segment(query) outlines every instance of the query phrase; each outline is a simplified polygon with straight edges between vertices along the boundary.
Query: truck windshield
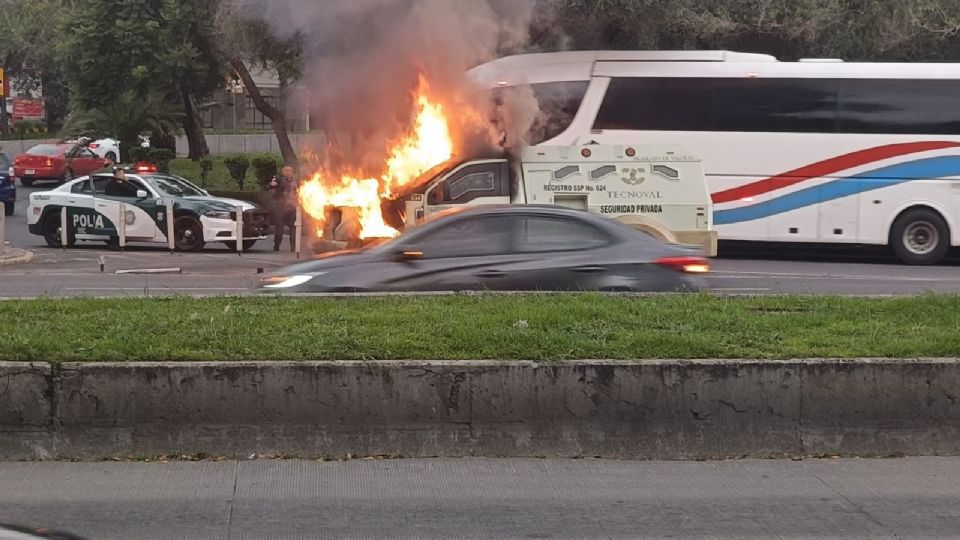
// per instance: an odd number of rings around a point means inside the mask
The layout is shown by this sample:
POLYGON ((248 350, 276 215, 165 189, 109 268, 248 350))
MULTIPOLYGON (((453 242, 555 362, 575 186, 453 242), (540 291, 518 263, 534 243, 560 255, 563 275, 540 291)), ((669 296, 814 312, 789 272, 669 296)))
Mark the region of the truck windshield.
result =
POLYGON ((413 193, 422 192, 430 183, 434 179, 445 174, 461 163, 461 161, 454 158, 437 165, 423 173, 419 177, 409 184, 400 188, 394 198, 400 198, 413 193))

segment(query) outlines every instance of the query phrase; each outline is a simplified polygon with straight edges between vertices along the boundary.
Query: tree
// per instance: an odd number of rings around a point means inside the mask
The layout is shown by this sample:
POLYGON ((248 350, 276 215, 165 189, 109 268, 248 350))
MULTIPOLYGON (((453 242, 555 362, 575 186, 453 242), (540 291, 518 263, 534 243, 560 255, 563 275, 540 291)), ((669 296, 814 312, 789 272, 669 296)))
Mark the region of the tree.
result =
POLYGON ((201 0, 164 0, 159 19, 162 49, 158 58, 161 70, 171 78, 170 92, 178 97, 183 106, 183 126, 189 145, 189 158, 195 160, 210 154, 207 145, 199 112, 198 101, 211 96, 215 91, 224 87, 227 71, 227 65, 217 46, 216 35, 210 22, 214 15, 212 2, 201 0))
POLYGON ((131 151, 139 146, 139 136, 146 131, 156 131, 161 132, 173 129, 182 118, 182 113, 171 107, 170 103, 163 94, 151 93, 144 97, 134 90, 128 90, 109 102, 96 108, 72 113, 67 120, 65 129, 77 134, 96 138, 106 135, 116 136, 120 144, 120 161, 129 161, 131 151))
MULTIPOLYGON (((15 78, 21 91, 43 88, 46 100, 46 118, 48 127, 52 128, 58 125, 65 114, 67 98, 66 90, 62 82, 62 72, 51 44, 56 42, 59 22, 71 16, 73 3, 59 0, 0 0, 0 55, 0 64, 10 78, 15 78)), ((5 107, 0 107, 0 130, 7 135, 8 129, 5 107)))
POLYGON ((74 16, 63 28, 65 36, 60 49, 77 110, 101 109, 128 92, 141 96, 159 92, 183 105, 182 125, 190 146, 190 157, 196 159, 209 154, 196 104, 197 100, 211 95, 225 80, 225 64, 214 45, 214 35, 209 25, 209 3, 202 0, 100 0, 81 4, 74 16))
POLYGON ((303 46, 301 37, 298 33, 287 37, 277 36, 267 22, 260 19, 250 18, 243 15, 242 6, 237 3, 225 0, 221 3, 217 19, 220 32, 220 50, 243 83, 257 109, 270 119, 283 159, 288 164, 297 165, 298 158, 288 135, 285 101, 287 87, 301 75, 303 46), (249 70, 250 65, 277 72, 280 89, 279 106, 274 106, 265 99, 249 70))

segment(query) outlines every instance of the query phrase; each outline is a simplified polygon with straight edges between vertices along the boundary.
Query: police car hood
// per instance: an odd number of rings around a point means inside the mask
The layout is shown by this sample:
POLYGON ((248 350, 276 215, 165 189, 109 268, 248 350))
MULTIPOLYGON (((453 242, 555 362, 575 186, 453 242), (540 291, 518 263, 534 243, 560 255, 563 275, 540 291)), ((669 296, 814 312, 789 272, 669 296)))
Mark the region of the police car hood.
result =
POLYGON ((208 196, 188 196, 183 198, 193 201, 201 202, 219 208, 232 210, 239 206, 245 211, 258 208, 259 207, 250 202, 236 199, 208 196))

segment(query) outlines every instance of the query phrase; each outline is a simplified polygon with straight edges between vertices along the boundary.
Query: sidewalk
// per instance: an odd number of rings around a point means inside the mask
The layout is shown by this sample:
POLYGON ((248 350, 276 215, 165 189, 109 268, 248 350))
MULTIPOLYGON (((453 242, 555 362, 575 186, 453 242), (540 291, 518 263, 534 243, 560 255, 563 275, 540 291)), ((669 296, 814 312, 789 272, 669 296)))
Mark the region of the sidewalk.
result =
POLYGON ((0 251, 0 266, 29 263, 34 259, 34 252, 13 247, 7 244, 0 251))
POLYGON ((960 527, 960 458, 912 458, 891 460, 753 460, 710 462, 639 462, 588 460, 481 459, 373 460, 330 462, 258 460, 254 461, 57 463, 0 463, 0 520, 67 530, 93 539, 134 538, 142 540, 177 538, 219 539, 372 538, 835 538, 853 539, 956 538, 960 527))

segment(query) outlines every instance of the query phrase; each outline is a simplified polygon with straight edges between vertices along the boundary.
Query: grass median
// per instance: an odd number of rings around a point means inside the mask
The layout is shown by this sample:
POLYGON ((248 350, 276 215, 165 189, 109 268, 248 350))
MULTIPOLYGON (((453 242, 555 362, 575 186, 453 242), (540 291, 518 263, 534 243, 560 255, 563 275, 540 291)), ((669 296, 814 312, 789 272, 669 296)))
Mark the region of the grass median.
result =
POLYGON ((270 298, 46 299, 0 302, 0 361, 210 361, 249 360, 520 359, 544 361, 574 359, 729 358, 760 359, 823 357, 944 357, 960 355, 960 296, 931 296, 907 298, 777 297, 740 298, 703 295, 636 298, 588 294, 566 295, 339 298, 270 298))

